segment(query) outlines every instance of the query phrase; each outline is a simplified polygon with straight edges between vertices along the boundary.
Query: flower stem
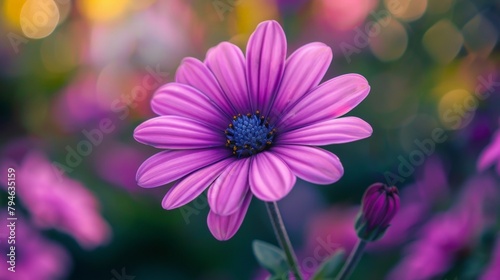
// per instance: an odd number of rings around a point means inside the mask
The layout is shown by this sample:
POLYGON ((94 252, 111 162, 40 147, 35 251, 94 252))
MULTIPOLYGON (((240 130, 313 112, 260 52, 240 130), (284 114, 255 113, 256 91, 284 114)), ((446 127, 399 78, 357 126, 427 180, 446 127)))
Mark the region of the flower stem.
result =
POLYGON ((290 268, 295 277, 296 280, 302 280, 303 278, 300 272, 297 260, 283 222, 278 206, 276 202, 266 202, 266 207, 277 239, 286 256, 287 261, 290 268))
POLYGON ((367 242, 361 239, 358 239, 358 241, 341 270, 336 280, 347 280, 360 260, 367 242))

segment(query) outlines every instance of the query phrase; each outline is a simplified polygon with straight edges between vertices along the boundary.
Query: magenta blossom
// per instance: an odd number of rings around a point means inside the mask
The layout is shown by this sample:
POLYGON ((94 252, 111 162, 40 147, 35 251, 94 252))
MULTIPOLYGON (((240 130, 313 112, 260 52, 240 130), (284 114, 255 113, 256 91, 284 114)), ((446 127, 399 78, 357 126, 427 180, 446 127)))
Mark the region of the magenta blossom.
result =
POLYGON ((454 256, 469 245, 477 228, 477 222, 474 221, 474 215, 465 209, 454 209, 447 212, 437 215, 428 222, 421 230, 418 235, 419 239, 406 248, 402 261, 389 274, 388 279, 393 280, 400 279, 417 280, 434 279, 446 272, 453 263, 454 256))
POLYGON ((25 207, 29 210, 32 219, 35 225, 43 229, 54 228, 73 236, 81 246, 90 249, 102 244, 108 240, 110 233, 110 229, 107 223, 102 217, 99 212, 99 205, 94 195, 79 182, 66 177, 58 173, 57 169, 41 154, 37 152, 32 152, 26 155, 21 165, 16 168, 16 182, 18 197, 25 207))
POLYGON ((496 164, 496 170, 499 175, 500 175, 500 130, 498 130, 493 137, 493 139, 491 143, 484 149, 479 157, 478 161, 477 166, 480 171, 482 171, 491 166, 496 164))
POLYGON ((489 263, 484 270, 484 273, 481 275, 480 280, 495 280, 500 279, 500 236, 496 239, 496 244, 491 256, 491 261, 490 259, 489 263))
POLYGON ((389 275, 388 279, 402 279, 415 280, 434 279, 441 276, 453 266, 455 260, 466 252, 470 251, 470 248, 481 233, 483 228, 489 227, 496 222, 495 215, 485 206, 498 204, 499 193, 494 178, 481 176, 483 177, 474 177, 467 182, 458 199, 451 209, 431 217, 417 232, 415 241, 407 247, 401 261, 389 275))
MULTIPOLYGON (((4 255, 2 269, 0 269, 0 279, 30 280, 35 279, 42 280, 65 279, 72 265, 70 256, 66 250, 61 246, 46 239, 35 229, 25 222, 28 219, 16 211, 17 220, 13 221, 15 223, 15 243, 8 244, 8 236, 11 236, 11 230, 8 226, 2 226, 0 231, 1 235, 0 249, 4 255), (15 246, 15 250, 11 250, 10 246, 15 246), (7 269, 13 265, 13 271, 7 269), (14 256, 12 263, 10 254, 14 256)), ((7 221, 7 225, 12 221, 8 221, 5 210, 0 216, 3 221, 7 221)))
POLYGON ((208 226, 213 235, 220 240, 226 240, 232 237, 240 226, 249 205, 252 195, 265 202, 278 201, 289 193, 296 181, 296 176, 310 182, 320 184, 330 184, 340 179, 343 174, 343 168, 337 156, 325 150, 314 147, 349 142, 365 138, 371 135, 373 129, 364 121, 355 117, 338 118, 357 106, 369 93, 370 88, 365 78, 356 74, 343 75, 319 85, 330 64, 332 57, 331 48, 321 43, 313 43, 303 46, 286 59, 287 46, 285 35, 280 25, 274 21, 266 21, 259 25, 248 41, 245 57, 238 47, 228 42, 224 42, 209 50, 204 62, 191 58, 184 59, 176 74, 176 82, 167 84, 159 88, 151 102, 152 110, 160 116, 149 120, 138 126, 134 133, 135 140, 165 150, 151 157, 142 164, 137 173, 138 184, 146 189, 177 181, 163 199, 162 206, 166 209, 173 209, 189 203, 209 187, 208 194, 209 213, 208 226))

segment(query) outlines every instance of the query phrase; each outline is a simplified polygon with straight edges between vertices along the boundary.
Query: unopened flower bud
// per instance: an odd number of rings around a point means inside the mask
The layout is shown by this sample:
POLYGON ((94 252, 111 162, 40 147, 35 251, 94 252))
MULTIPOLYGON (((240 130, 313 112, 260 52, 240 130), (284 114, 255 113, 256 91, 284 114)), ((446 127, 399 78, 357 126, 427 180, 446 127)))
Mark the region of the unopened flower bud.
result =
POLYGON ((389 187, 387 185, 380 183, 376 183, 367 188, 363 196, 361 210, 358 216, 355 226, 358 237, 367 241, 374 241, 379 239, 382 237, 389 226, 391 221, 397 212, 400 206, 398 190, 395 186, 389 187))

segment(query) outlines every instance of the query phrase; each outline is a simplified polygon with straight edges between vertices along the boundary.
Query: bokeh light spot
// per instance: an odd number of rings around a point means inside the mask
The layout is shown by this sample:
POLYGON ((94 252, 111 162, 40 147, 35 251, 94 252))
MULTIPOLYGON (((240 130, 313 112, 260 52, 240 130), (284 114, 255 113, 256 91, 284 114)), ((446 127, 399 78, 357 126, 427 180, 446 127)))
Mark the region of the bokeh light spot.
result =
POLYGON ((475 96, 464 89, 455 89, 445 94, 440 100, 438 105, 439 117, 441 122, 445 128, 455 130, 460 129, 468 125, 471 121, 475 115, 475 111, 478 105, 478 100, 475 96))
POLYGON ((129 0, 88 0, 84 1, 78 1, 78 6, 83 15, 90 21, 98 22, 102 22, 115 20, 123 16, 129 8, 130 2, 129 0))
POLYGON ((383 25, 381 21, 379 21, 372 26, 370 33, 374 35, 370 40, 369 45, 372 52, 379 60, 384 61, 390 61, 398 59, 404 54, 407 48, 408 42, 408 36, 407 32, 403 26, 396 20, 391 19, 389 22, 383 25))
POLYGON ((38 39, 46 37, 52 33, 59 22, 60 15, 58 7, 54 1, 50 0, 41 1, 39 0, 28 0, 22 7, 20 15, 20 20, 21 28, 25 36, 34 39, 38 39))
POLYGON ((449 20, 443 19, 435 24, 430 28, 426 32, 423 37, 423 44, 428 53, 439 63, 446 64, 452 61, 457 55, 462 47, 463 43, 463 37, 459 30, 449 20))
POLYGON ((422 17, 426 10, 428 2, 427 0, 384 0, 384 4, 387 9, 396 17, 401 20, 409 22, 414 21, 422 17))
POLYGON ((20 26, 19 18, 23 6, 26 1, 20 0, 5 0, 3 3, 2 16, 2 20, 8 25, 13 28, 19 28, 20 26))
POLYGON ((465 46, 468 51, 479 54, 485 57, 489 55, 495 46, 498 39, 498 34, 495 28, 492 23, 482 16, 483 15, 478 14, 473 18, 463 27, 462 32, 465 42, 465 46))

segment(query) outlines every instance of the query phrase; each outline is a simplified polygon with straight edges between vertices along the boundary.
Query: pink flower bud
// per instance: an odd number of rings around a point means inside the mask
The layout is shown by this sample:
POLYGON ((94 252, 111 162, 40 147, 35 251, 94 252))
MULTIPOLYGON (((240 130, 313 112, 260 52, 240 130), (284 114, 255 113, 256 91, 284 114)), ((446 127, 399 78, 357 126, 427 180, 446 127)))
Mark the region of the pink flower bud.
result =
POLYGON ((358 236, 362 239, 369 241, 374 241, 382 237, 398 210, 400 202, 399 201, 398 189, 394 186, 390 187, 381 183, 373 184, 366 190, 362 200, 361 212, 359 214, 355 225, 358 236))

